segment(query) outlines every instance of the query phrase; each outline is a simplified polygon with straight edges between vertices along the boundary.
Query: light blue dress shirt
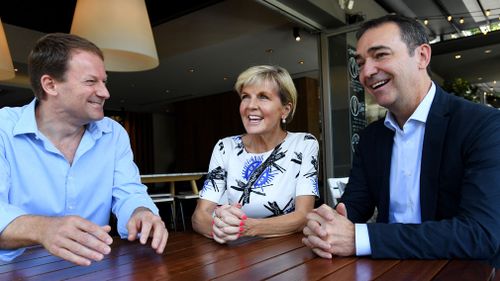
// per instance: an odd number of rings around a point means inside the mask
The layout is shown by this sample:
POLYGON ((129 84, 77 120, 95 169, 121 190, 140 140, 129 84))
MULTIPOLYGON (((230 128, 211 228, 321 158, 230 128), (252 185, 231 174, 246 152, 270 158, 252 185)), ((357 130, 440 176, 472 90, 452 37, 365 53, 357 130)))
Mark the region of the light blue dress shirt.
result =
MULTIPOLYGON (((126 225, 133 211, 140 206, 148 208, 158 215, 158 210, 147 194, 146 186, 141 183, 138 169, 134 162, 128 135, 122 126, 107 117, 99 121, 88 124, 76 152, 71 166, 59 150, 38 130, 35 117, 35 99, 30 104, 15 108, 2 108, 0 112, 0 233, 15 219, 22 215, 60 216, 77 215, 87 219, 99 225, 105 225, 109 223, 111 209, 118 219, 118 231, 122 238, 127 236, 126 225)), ((0 260, 11 260, 21 254, 25 249, 0 250, 0 260)))
MULTIPOLYGON (((389 223, 421 223, 420 188, 420 181, 421 163, 423 143, 425 132, 425 125, 436 90, 435 84, 432 82, 431 87, 426 95, 414 112, 406 122, 401 129, 392 113, 388 112, 384 121, 385 126, 395 132, 391 158, 390 185, 389 223)), ((366 224, 355 224, 356 255, 371 255, 371 250, 369 240, 369 236, 366 224)))

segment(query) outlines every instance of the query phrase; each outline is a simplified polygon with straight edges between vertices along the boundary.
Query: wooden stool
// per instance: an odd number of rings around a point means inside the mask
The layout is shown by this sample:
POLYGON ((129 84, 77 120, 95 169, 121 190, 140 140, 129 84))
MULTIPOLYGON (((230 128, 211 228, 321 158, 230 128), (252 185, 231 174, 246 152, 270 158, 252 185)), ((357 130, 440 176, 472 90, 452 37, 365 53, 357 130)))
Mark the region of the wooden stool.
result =
POLYGON ((159 203, 166 202, 170 204, 171 216, 171 220, 174 231, 177 231, 176 223, 175 210, 175 203, 174 198, 170 196, 172 195, 169 193, 163 193, 159 194, 150 194, 150 196, 155 204, 159 203))
POLYGON ((183 231, 186 231, 185 219, 184 215, 183 206, 182 204, 183 200, 196 199, 200 198, 198 194, 179 194, 181 195, 177 195, 173 196, 178 200, 179 200, 179 205, 181 214, 181 218, 183 227, 183 231))

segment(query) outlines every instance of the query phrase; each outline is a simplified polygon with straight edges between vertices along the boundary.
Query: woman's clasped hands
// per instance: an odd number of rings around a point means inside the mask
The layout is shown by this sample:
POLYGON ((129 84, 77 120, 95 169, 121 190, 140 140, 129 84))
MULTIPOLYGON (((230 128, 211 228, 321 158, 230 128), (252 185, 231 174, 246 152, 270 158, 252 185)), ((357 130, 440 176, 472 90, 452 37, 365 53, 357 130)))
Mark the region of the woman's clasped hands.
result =
POLYGON ((212 224, 212 236, 215 241, 222 244, 231 241, 237 240, 242 235, 245 230, 245 224, 247 217, 241 209, 241 204, 237 203, 233 205, 224 205, 220 206, 215 209, 212 224))

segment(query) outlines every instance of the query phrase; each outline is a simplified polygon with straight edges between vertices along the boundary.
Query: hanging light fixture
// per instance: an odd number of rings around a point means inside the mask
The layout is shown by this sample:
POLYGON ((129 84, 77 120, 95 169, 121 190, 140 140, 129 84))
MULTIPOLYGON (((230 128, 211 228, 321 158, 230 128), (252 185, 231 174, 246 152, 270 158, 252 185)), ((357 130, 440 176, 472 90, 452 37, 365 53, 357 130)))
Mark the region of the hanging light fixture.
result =
POLYGON ((354 0, 348 0, 347 3, 347 8, 348 10, 352 10, 354 6, 354 0))
POLYGON ((296 42, 297 40, 297 42, 301 41, 301 37, 299 32, 299 28, 298 27, 294 27, 293 30, 293 36, 296 42))
POLYGON ((3 27, 3 25, 0 18, 0 80, 6 80, 11 79, 15 77, 15 72, 13 66, 12 60, 8 46, 5 34, 3 27))
POLYGON ((151 27, 144 0, 78 0, 76 6, 70 33, 86 38, 96 44, 104 52, 106 70, 113 71, 140 71, 154 68, 160 65, 151 27))

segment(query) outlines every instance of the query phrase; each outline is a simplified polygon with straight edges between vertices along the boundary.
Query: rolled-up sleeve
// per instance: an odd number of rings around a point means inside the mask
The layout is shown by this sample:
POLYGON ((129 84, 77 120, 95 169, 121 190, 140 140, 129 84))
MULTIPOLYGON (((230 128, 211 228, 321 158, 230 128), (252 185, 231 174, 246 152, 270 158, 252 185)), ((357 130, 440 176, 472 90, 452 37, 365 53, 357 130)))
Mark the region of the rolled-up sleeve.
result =
POLYGON ((130 145, 129 137, 124 129, 120 127, 120 132, 117 138, 113 189, 112 193, 113 197, 112 210, 118 219, 117 228, 119 235, 123 238, 128 235, 127 224, 134 210, 140 207, 144 207, 150 209, 154 214, 159 215, 158 209, 147 193, 147 187, 141 183, 139 171, 133 160, 133 154, 130 145))
MULTIPOLYGON (((9 193, 11 185, 10 175, 9 171, 10 171, 8 163, 5 156, 5 152, 4 143, 0 137, 0 215, 0 237, 6 227, 14 220, 18 217, 27 213, 20 208, 10 204, 9 201, 9 193)), ((0 260, 9 261, 22 254, 25 249, 5 250, 0 248, 0 260)))

